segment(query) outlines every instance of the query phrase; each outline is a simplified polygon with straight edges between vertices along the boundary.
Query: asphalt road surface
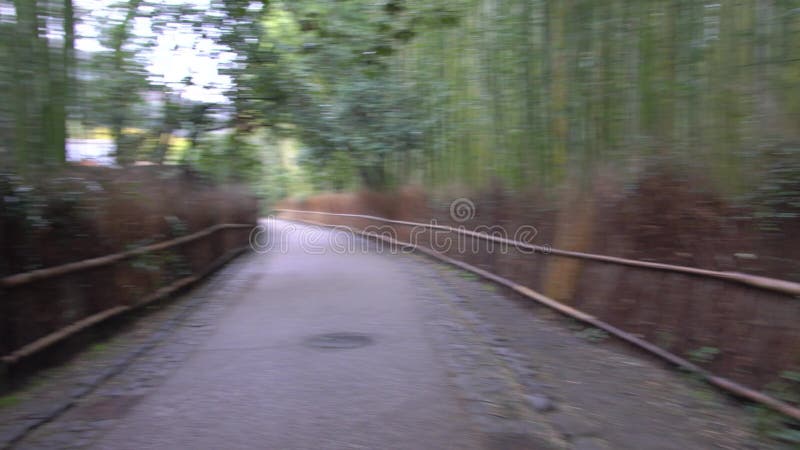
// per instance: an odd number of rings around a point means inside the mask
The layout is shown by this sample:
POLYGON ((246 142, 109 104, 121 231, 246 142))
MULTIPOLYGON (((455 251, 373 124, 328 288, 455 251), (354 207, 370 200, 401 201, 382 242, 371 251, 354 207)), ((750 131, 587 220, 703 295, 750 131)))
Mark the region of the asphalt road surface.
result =
POLYGON ((391 257, 365 252, 341 253, 328 246, 327 232, 312 229, 293 231, 283 227, 283 249, 275 248, 276 254, 256 259, 242 270, 248 271, 248 286, 234 307, 219 320, 216 331, 165 383, 132 410, 125 420, 98 443, 98 447, 120 449, 173 448, 179 441, 183 448, 232 449, 236 448, 307 449, 338 448, 474 448, 468 420, 429 341, 425 337, 421 315, 412 291, 413 279, 394 270, 391 257), (323 233, 318 243, 303 234, 323 233))

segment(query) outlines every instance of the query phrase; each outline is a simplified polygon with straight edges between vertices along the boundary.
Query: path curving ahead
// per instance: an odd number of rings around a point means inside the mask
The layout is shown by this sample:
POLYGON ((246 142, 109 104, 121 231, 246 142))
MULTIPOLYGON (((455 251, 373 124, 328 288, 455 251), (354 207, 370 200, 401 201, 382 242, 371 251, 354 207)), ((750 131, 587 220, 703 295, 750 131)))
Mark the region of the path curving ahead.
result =
POLYGON ((218 322, 214 334, 197 348, 191 357, 172 377, 133 409, 124 422, 102 439, 97 447, 121 449, 174 448, 177 442, 184 448, 233 449, 237 448, 304 449, 343 448, 473 448, 469 422, 430 343, 426 340, 419 307, 415 302, 412 286, 414 280, 394 269, 391 257, 366 253, 338 254, 325 247, 325 236, 313 246, 304 240, 303 233, 328 233, 282 224, 287 251, 276 248, 274 253, 253 259, 244 269, 248 272, 247 286, 236 303, 218 322), (308 341, 328 333, 356 333, 372 340, 371 344, 356 348, 318 348, 308 341))

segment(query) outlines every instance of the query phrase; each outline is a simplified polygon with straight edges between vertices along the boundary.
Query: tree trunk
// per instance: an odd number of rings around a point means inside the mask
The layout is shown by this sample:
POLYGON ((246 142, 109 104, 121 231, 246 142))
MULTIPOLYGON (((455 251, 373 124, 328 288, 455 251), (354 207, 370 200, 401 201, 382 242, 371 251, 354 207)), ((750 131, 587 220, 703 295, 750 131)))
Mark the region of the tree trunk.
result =
MULTIPOLYGON (((113 108, 111 123, 111 133, 115 145, 117 162, 124 165, 131 162, 135 159, 122 141, 122 132, 124 127, 125 117, 125 111, 127 104, 127 98, 121 86, 113 93, 111 101, 113 108)), ((142 0, 130 0, 128 4, 128 10, 124 19, 112 33, 112 46, 114 54, 113 61, 115 74, 120 74, 125 70, 124 63, 124 56, 122 48, 128 37, 130 25, 135 17, 138 8, 142 0)))

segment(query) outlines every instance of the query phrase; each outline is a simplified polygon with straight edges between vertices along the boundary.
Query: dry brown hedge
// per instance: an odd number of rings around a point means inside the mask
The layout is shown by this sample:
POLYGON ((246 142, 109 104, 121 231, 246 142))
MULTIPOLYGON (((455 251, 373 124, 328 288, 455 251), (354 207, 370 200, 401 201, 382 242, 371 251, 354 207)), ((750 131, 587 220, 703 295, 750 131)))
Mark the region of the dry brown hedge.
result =
MULTIPOLYGON (((220 223, 255 224, 258 218, 257 201, 244 187, 213 184, 192 171, 177 167, 139 167, 123 169, 88 167, 74 167, 50 174, 28 175, 25 179, 8 173, 0 174, 0 277, 105 255, 190 234, 220 223)), ((132 304, 161 287, 181 278, 200 273, 227 252, 247 244, 249 229, 223 230, 205 239, 107 266, 44 280, 5 290, 0 301, 0 355, 6 354, 34 340, 83 318, 115 306, 132 304)))
MULTIPOLYGON (((800 244, 790 230, 798 230, 798 218, 783 221, 778 231, 763 230, 752 212, 729 203, 687 175, 664 170, 651 172, 631 186, 598 176, 590 190, 544 195, 540 192, 514 192, 501 189, 474 191, 464 188, 427 194, 418 188, 395 193, 329 194, 283 203, 282 208, 365 214, 426 223, 433 219, 442 224, 468 227, 500 225, 512 231, 523 225, 534 225, 539 231, 533 243, 557 248, 724 271, 735 271, 795 281, 800 281, 800 244), (466 196, 476 205, 475 218, 462 224, 449 218, 449 201, 466 196)), ((710 352, 719 352, 703 364, 720 374, 749 385, 763 388, 780 379, 783 372, 800 372, 800 302, 797 298, 728 282, 687 275, 537 254, 486 252, 482 246, 478 253, 449 251, 448 255, 522 284, 589 313, 624 330, 642 337, 679 355, 692 359, 710 352)), ((301 218, 362 228, 375 222, 356 218, 297 215, 301 218)), ((408 240, 408 227, 397 226, 398 238, 408 240)))

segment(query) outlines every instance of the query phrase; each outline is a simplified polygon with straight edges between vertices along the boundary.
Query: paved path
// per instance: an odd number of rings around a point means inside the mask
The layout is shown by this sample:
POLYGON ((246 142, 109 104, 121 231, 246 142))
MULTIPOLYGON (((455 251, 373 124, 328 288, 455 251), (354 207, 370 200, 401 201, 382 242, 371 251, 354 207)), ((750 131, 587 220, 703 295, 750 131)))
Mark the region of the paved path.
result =
POLYGON ((422 328, 424 324, 411 289, 412 279, 395 272, 391 259, 377 254, 334 254, 330 248, 320 248, 324 254, 308 254, 303 247, 302 231, 286 233, 288 252, 258 259, 248 266, 248 287, 239 301, 219 322, 216 331, 175 374, 129 414, 125 421, 98 444, 99 448, 173 448, 178 441, 183 448, 231 449, 235 448, 308 449, 337 448, 472 448, 470 426, 422 328), (319 335, 342 332, 363 334, 373 340, 373 344, 351 349, 322 349, 308 346, 308 340, 319 335))
MULTIPOLYGON (((775 448, 775 442, 758 442, 745 409, 705 387, 588 330, 583 330, 557 316, 514 299, 470 275, 413 255, 392 255, 360 250, 339 255, 329 243, 343 244, 347 235, 279 222, 275 226, 284 232, 286 250, 242 257, 181 300, 157 311, 56 371, 46 373, 11 406, 0 407, 0 442, 39 419, 66 395, 72 395, 69 408, 17 441, 18 448, 179 449, 550 449, 646 449, 775 448), (371 341, 357 348, 322 348, 311 344, 316 336, 346 332, 371 341), (117 366, 113 376, 99 383, 97 374, 117 366)), ((323 347, 343 343, 339 340, 320 340, 323 347)))

